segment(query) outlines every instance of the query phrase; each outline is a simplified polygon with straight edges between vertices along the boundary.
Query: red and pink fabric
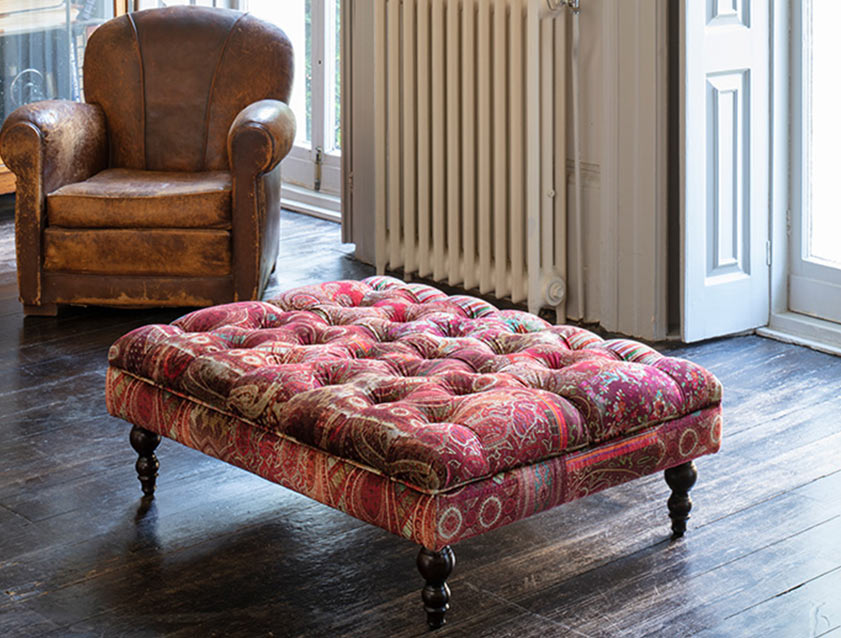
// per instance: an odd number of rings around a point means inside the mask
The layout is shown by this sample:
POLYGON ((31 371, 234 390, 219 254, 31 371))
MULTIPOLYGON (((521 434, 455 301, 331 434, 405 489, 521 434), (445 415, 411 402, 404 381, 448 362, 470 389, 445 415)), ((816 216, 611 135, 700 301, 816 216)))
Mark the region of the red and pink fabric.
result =
MULTIPOLYGON (((690 506, 687 492, 696 478, 692 459, 718 451, 721 438, 721 385, 711 373, 690 361, 664 356, 647 346, 624 339, 605 340, 580 327, 552 325, 529 313, 499 309, 469 296, 448 296, 432 286, 373 276, 363 281, 338 281, 291 290, 268 302, 242 302, 198 310, 168 325, 147 325, 120 338, 110 349, 106 395, 109 412, 148 433, 159 434, 250 471, 421 545, 429 570, 452 559, 451 544, 628 480, 673 467, 670 507, 675 535, 682 535, 690 506)), ((427 604, 431 624, 442 622, 447 600, 427 604)), ((446 598, 441 580, 438 598, 446 598)))

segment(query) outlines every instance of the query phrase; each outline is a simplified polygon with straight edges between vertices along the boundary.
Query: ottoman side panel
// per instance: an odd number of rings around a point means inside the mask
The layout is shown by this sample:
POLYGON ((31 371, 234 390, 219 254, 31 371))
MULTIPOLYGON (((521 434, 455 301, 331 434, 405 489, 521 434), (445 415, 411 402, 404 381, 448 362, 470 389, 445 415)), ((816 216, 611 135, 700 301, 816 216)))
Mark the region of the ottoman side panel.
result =
POLYGON ((614 442, 567 455, 565 459, 568 488, 565 501, 571 501, 619 484, 673 467, 707 454, 712 454, 720 450, 722 426, 721 406, 716 405, 642 431, 614 442))
POLYGON ((632 480, 667 469, 704 455, 715 453, 720 448, 722 423, 720 406, 714 406, 645 430, 617 441, 520 467, 438 495, 438 517, 436 531, 436 548, 481 534, 551 508, 632 480))
POLYGON ((721 407, 714 406, 625 437, 619 441, 529 464, 441 493, 426 494, 359 465, 263 429, 231 415, 177 395, 112 367, 108 369, 106 393, 109 413, 239 467, 397 535, 434 550, 514 522, 556 506, 717 451, 721 441, 721 407))
POLYGON ((528 517, 566 502, 566 472, 562 456, 520 467, 442 494, 438 494, 438 515, 436 527, 436 549, 466 538, 473 537, 528 517))
POLYGON ((437 497, 419 492, 360 466, 263 429, 199 403, 185 399, 111 366, 106 376, 106 398, 110 414, 171 439, 208 455, 244 469, 373 525, 432 549, 440 549, 443 545, 437 543, 437 497))

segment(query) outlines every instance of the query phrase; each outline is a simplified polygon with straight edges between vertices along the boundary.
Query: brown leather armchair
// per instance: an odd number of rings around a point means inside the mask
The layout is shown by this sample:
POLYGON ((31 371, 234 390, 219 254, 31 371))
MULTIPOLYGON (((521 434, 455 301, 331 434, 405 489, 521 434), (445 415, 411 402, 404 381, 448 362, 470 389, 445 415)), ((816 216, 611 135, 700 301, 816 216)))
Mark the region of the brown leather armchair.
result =
POLYGON ((116 18, 99 27, 87 43, 84 64, 85 103, 56 100, 34 103, 17 109, 6 120, 0 133, 0 154, 17 177, 16 242, 20 298, 27 314, 55 314, 58 303, 124 306, 198 306, 259 297, 277 257, 280 199, 280 162, 294 144, 295 119, 287 104, 292 84, 293 54, 290 42, 281 29, 241 12, 195 7, 176 7, 144 11, 116 18))

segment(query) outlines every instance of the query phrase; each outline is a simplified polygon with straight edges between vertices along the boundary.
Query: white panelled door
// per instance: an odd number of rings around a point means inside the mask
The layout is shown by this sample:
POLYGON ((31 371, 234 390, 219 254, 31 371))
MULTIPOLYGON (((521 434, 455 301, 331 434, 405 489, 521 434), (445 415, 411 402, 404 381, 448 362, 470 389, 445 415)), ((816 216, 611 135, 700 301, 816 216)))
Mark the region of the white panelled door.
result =
POLYGON ((681 18, 681 221, 681 311, 682 337, 687 342, 760 327, 768 322, 770 261, 769 226, 769 0, 683 0, 681 18))

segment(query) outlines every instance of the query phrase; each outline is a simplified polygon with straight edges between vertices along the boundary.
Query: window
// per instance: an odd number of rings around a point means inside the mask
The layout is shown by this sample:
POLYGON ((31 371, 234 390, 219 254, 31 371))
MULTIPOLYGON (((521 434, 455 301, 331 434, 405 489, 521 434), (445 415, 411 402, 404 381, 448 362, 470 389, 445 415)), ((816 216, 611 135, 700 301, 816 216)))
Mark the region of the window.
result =
POLYGON ((841 92, 837 80, 837 64, 841 57, 841 40, 837 36, 841 23, 841 3, 836 0, 800 0, 794 4, 793 22, 792 73, 793 84, 792 101, 792 203, 789 292, 789 306, 794 311, 841 323, 841 205, 835 191, 838 179, 838 150, 841 146, 841 92))
POLYGON ((281 3, 276 0, 240 0, 240 8, 270 22, 280 25, 291 39, 296 53, 295 84, 290 105, 298 120, 298 128, 295 147, 284 164, 284 180, 311 190, 339 196, 341 188, 340 150, 341 146, 340 121, 340 0, 287 0, 281 3))
MULTIPOLYGON (((85 46, 90 35, 97 26, 112 16, 113 4, 110 0, 89 0, 85 2, 72 2, 68 0, 19 0, 2 3, 0 11, 0 56, 3 72, 0 78, 0 123, 18 106, 45 99, 81 99, 83 91, 82 66, 85 46)), ((0 163, 0 192, 7 192, 14 189, 13 179, 2 179, 7 170, 0 163)))

